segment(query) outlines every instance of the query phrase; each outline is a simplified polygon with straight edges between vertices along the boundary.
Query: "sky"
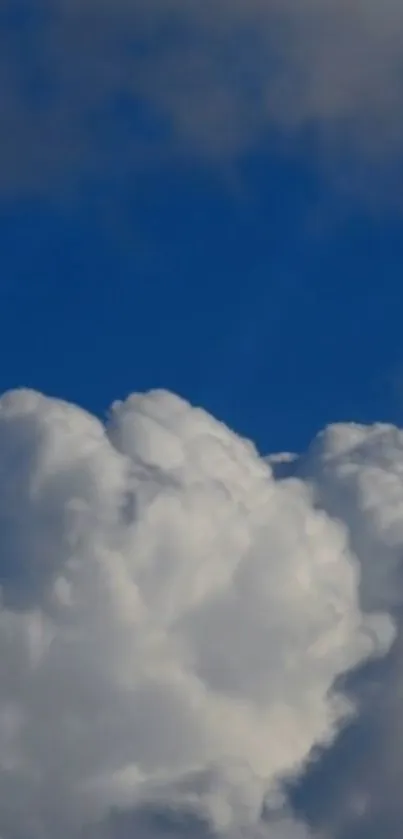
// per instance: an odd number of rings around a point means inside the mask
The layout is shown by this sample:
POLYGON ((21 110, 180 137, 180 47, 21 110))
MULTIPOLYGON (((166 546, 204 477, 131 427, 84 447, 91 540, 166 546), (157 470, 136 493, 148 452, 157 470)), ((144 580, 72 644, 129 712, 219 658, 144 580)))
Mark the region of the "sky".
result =
POLYGON ((250 76, 274 96, 276 76, 270 85, 270 32, 276 30, 276 3, 266 2, 247 4, 221 2, 217 8, 199 3, 79 2, 1 1, 3 136, 0 169, 1 254, 1 353, 8 359, 1 372, 1 390, 21 384, 71 399, 102 415, 113 398, 153 387, 167 387, 209 410, 266 450, 303 448, 317 430, 335 419, 398 421, 402 410, 401 385, 402 341, 399 321, 401 246, 401 160, 391 139, 401 130, 399 112, 388 99, 398 81, 391 49, 392 16, 397 15, 394 40, 402 28, 397 4, 389 0, 380 30, 374 3, 354 3, 350 22, 343 3, 327 2, 327 13, 311 0, 302 19, 289 2, 289 41, 299 35, 302 49, 306 26, 315 23, 302 68, 293 66, 287 38, 282 50, 277 86, 299 69, 299 85, 283 98, 287 116, 265 113, 262 90, 245 115, 245 85, 250 76), (354 86, 372 61, 365 54, 374 48, 379 56, 379 97, 363 77, 362 103, 354 86), (330 37, 334 51, 357 49, 350 78, 344 79, 346 56, 336 66, 318 52, 330 37), (228 138, 219 114, 206 112, 206 98, 213 105, 213 87, 228 99, 228 138), (269 43, 259 44, 259 59, 250 51, 263 15, 269 43), (322 103, 316 88, 332 68, 327 101, 322 103), (177 56, 176 82, 168 85, 173 55, 177 56), (186 115, 197 123, 183 136, 186 115), (133 55, 126 54, 130 32, 133 55), (371 135, 376 150, 366 148, 371 135))
POLYGON ((83 839, 125 839, 134 829, 141 839, 214 835, 230 839, 389 839, 400 837, 403 746, 395 738, 400 725, 401 569, 403 342, 401 323, 403 252, 403 9, 395 0, 47 0, 0 0, 0 395, 0 520, 4 690, 0 689, 0 740, 7 755, 0 768, 0 839, 83 839), (275 452, 298 452, 297 459, 273 459, 275 452))

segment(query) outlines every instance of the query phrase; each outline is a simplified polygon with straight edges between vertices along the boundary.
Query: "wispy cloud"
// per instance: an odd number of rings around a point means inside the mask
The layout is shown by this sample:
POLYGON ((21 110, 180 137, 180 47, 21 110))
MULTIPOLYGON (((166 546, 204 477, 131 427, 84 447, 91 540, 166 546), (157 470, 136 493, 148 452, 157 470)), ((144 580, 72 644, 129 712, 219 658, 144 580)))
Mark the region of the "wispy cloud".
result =
POLYGON ((126 173, 172 154, 212 161, 233 159, 264 143, 272 130, 290 138, 307 129, 315 133, 323 149, 343 149, 361 156, 399 154, 403 131, 403 10, 397 0, 304 0, 156 0, 26 0, 0 0, 0 74, 1 92, 0 183, 3 189, 36 189, 58 185, 69 176, 100 171, 110 165, 126 173))

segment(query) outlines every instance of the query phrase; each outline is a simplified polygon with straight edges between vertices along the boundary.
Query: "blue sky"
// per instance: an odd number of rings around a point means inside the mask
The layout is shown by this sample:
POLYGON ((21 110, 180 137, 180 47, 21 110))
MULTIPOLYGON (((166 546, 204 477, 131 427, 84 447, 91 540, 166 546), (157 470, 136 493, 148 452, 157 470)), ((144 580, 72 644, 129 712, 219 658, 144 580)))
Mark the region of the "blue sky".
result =
POLYGON ((217 19, 188 18, 180 1, 173 0, 165 14, 158 2, 130 6, 103 7, 116 41, 98 40, 97 3, 87 17, 74 2, 72 18, 64 17, 64 4, 50 5, 42 0, 4 1, 2 9, 3 136, 1 169, 1 352, 4 360, 0 388, 27 385, 75 400, 102 414, 112 399, 134 390, 165 386, 206 407, 265 450, 303 448, 318 428, 335 419, 399 419, 402 408, 400 380, 403 351, 399 317, 403 254, 400 203, 401 165, 396 145, 401 126, 393 97, 399 44, 391 52, 391 32, 396 31, 395 8, 389 2, 380 28, 378 18, 337 19, 332 6, 324 16, 310 0, 301 19, 284 6, 284 31, 290 35, 275 53, 281 83, 295 81, 295 93, 263 114, 262 91, 269 100, 273 55, 260 33, 258 11, 264 7, 268 34, 278 4, 251 4, 235 27, 226 3, 217 19), (312 46, 300 66, 289 46, 305 39, 305 25, 318 26, 318 44, 326 38, 331 19, 332 77, 312 46), (360 49, 361 63, 348 64, 350 39, 353 51, 360 49), (379 61, 378 75, 371 82, 371 49, 379 61), (213 39, 219 19, 222 61, 213 39), (328 76, 325 100, 318 84, 328 76), (189 54, 197 56, 201 69, 190 64, 189 54), (176 57, 179 72, 173 75, 171 56, 176 57))
POLYGON ((118 191, 102 180, 66 207, 42 198, 2 201, 0 234, 2 259, 0 344, 2 356, 1 389, 24 385, 74 400, 101 414, 113 399, 134 391, 164 386, 205 407, 268 451, 287 448, 302 449, 318 428, 337 419, 398 421, 402 408, 399 383, 403 353, 400 312, 403 245, 400 215, 389 212, 377 215, 339 195, 315 170, 312 160, 298 162, 260 155, 242 162, 236 186, 214 173, 176 165, 146 174, 118 191))

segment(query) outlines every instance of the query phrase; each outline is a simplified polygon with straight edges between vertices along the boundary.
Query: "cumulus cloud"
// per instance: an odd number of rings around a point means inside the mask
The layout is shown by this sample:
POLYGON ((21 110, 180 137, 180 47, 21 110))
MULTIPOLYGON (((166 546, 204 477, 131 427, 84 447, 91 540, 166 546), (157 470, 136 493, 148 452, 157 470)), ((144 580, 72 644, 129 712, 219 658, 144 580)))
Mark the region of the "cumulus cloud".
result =
POLYGON ((262 143, 273 129, 288 137, 307 129, 314 132, 325 148, 355 150, 359 155, 400 153, 403 125, 402 112, 403 11, 398 0, 259 0, 45 0, 0 0, 0 64, 2 133, 0 141, 0 185, 7 190, 55 188, 67 181, 111 167, 125 173, 174 155, 218 161, 235 158, 262 143))
POLYGON ((393 616, 397 630, 397 640, 383 662, 362 668, 347 680, 348 690, 359 706, 358 718, 346 729, 336 748, 326 753, 314 767, 308 780, 308 788, 316 789, 308 807, 312 819, 321 825, 331 823, 334 839, 375 839, 382 834, 394 839, 400 838, 403 815, 401 792, 403 773, 403 752, 401 734, 402 696, 403 591, 402 587, 403 440, 403 431, 391 425, 378 424, 370 428, 352 424, 331 427, 319 435, 306 455, 293 461, 293 472, 309 482, 321 506, 330 516, 344 521, 348 528, 350 544, 362 567, 360 586, 360 601, 365 609, 385 609, 393 616))
MULTIPOLYGON (((0 400, 0 530, 1 554, 0 665, 0 834, 2 839, 103 838, 173 836, 217 834, 228 839, 304 839, 308 828, 296 822, 284 797, 283 779, 302 771, 313 747, 331 743, 341 724, 354 712, 353 703, 334 686, 338 677, 370 658, 384 655, 395 635, 387 578, 392 579, 396 563, 389 554, 378 574, 376 549, 359 564, 353 550, 353 522, 339 511, 320 509, 322 492, 307 476, 276 480, 275 465, 260 457, 253 446, 205 413, 170 393, 156 391, 113 404, 106 426, 80 408, 28 391, 6 393, 0 400)), ((393 510, 393 468, 385 467, 386 485, 369 480, 371 502, 357 503, 357 527, 366 530, 359 517, 389 527, 390 540, 399 538, 393 510)), ((377 431, 360 429, 363 447, 356 463, 347 444, 338 444, 353 472, 376 471, 378 450, 387 464, 393 459, 392 442, 377 445, 377 431)), ((330 431, 312 457, 318 482, 344 430, 330 431)), ((337 485, 339 470, 329 466, 337 485)))

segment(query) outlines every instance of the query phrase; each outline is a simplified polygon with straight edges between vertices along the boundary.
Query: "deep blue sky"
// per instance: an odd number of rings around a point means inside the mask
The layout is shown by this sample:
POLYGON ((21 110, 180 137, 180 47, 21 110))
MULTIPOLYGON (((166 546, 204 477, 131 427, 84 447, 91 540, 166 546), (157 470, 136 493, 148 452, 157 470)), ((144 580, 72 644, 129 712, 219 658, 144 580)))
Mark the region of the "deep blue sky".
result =
POLYGON ((134 390, 167 387, 202 405, 267 450, 303 447, 321 425, 339 419, 400 419, 402 411, 399 382, 403 353, 401 322, 403 249, 402 223, 398 214, 371 215, 364 206, 338 194, 317 172, 312 162, 257 156, 240 165, 234 181, 202 168, 174 165, 143 175, 120 187, 99 180, 67 205, 44 199, 3 201, 0 228, 1 278, 0 348, 2 359, 0 387, 30 386, 75 401, 100 414, 114 400, 134 390))

